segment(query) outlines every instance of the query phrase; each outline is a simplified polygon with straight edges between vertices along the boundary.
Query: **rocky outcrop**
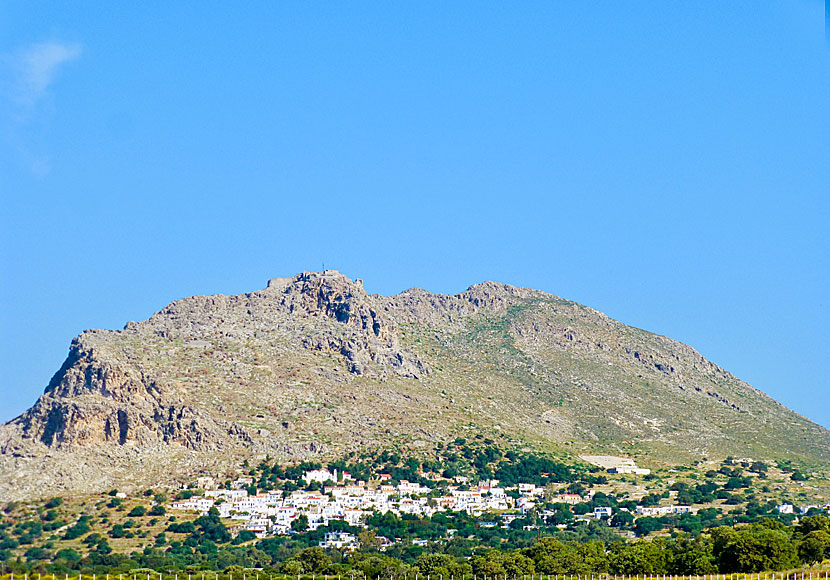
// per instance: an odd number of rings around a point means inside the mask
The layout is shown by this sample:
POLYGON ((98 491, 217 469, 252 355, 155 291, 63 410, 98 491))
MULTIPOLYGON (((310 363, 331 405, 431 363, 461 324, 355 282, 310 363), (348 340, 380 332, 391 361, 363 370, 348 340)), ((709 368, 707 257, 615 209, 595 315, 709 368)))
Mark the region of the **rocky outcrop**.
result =
POLYGON ((465 291, 457 295, 458 298, 471 304, 478 310, 486 310, 493 313, 498 313, 503 311, 510 306, 532 297, 533 291, 504 284, 489 281, 480 284, 476 284, 470 287, 465 291))
POLYGON ((321 273, 304 272, 292 278, 277 278, 270 280, 265 290, 237 296, 192 297, 174 302, 154 316, 146 323, 131 323, 129 330, 140 333, 150 327, 159 337, 188 340, 202 340, 207 332, 217 330, 228 336, 241 336, 253 338, 255 334, 268 332, 274 328, 296 329, 295 339, 304 347, 314 351, 342 356, 351 373, 383 378, 391 374, 418 379, 430 371, 416 354, 401 348, 395 321, 383 308, 380 299, 367 294, 360 280, 353 281, 336 271, 328 270, 321 273))
POLYGON ((52 379, 45 392, 34 406, 13 422, 20 427, 21 439, 37 441, 52 449, 68 449, 100 445, 137 446, 155 445, 160 443, 181 445, 195 450, 214 450, 221 447, 221 442, 229 432, 227 427, 223 428, 199 411, 190 407, 177 405, 167 397, 159 381, 131 367, 106 360, 105 355, 96 354, 95 349, 87 345, 88 335, 83 335, 73 341, 66 361, 52 379))
POLYGON ((321 336, 303 337, 302 345, 313 350, 340 354, 345 358, 350 372, 359 375, 367 375, 384 378, 391 372, 406 377, 417 378, 428 373, 428 369, 416 355, 401 349, 395 322, 380 306, 377 300, 367 294, 361 280, 353 281, 336 271, 326 271, 321 274, 313 273, 304 273, 290 279, 281 278, 269 280, 265 295, 276 296, 281 308, 291 315, 316 316, 326 317, 346 327, 339 332, 321 336))
POLYGON ((391 346, 396 342, 395 324, 378 309, 364 289, 361 280, 353 281, 335 271, 326 271, 321 274, 305 272, 291 279, 273 279, 269 281, 266 291, 270 294, 276 294, 281 308, 286 309, 289 314, 319 315, 326 316, 350 328, 371 334, 377 339, 391 346))

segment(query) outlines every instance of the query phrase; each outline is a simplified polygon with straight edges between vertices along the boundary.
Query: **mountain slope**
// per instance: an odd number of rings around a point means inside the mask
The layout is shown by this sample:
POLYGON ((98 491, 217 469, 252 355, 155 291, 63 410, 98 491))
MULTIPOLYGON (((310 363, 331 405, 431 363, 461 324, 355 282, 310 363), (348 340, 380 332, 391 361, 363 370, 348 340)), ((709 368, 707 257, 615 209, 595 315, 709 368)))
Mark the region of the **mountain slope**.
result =
POLYGON ((13 499, 63 490, 91 490, 185 479, 202 470, 220 470, 251 455, 269 455, 284 460, 313 457, 332 458, 350 450, 397 445, 426 454, 436 443, 463 434, 497 436, 506 444, 521 444, 556 452, 600 451, 648 456, 654 460, 677 461, 728 455, 830 461, 830 432, 791 411, 709 361, 687 345, 619 323, 590 308, 537 291, 487 282, 454 296, 436 295, 416 288, 391 297, 368 295, 360 283, 328 270, 269 281, 267 289, 237 296, 198 296, 176 301, 144 322, 130 323, 121 331, 88 330, 72 341, 69 356, 33 407, 0 429, 0 498, 13 499))

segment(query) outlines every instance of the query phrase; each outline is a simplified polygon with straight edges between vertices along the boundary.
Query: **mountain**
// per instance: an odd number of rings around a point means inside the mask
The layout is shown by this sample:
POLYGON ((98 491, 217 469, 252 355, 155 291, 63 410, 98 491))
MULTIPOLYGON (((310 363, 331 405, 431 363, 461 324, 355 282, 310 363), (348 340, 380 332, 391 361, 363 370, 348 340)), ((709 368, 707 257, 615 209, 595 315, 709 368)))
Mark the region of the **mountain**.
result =
POLYGON ((55 493, 124 488, 187 480, 199 472, 220 472, 250 457, 269 456, 286 461, 311 458, 330 459, 351 451, 397 447, 416 454, 429 454, 436 443, 458 437, 487 436, 506 446, 524 446, 561 455, 594 452, 630 455, 647 462, 680 462, 731 455, 825 463, 830 459, 830 432, 795 413, 701 356, 691 346, 617 322, 594 309, 539 291, 485 281, 451 297, 413 288, 392 297, 367 294, 361 283, 331 270, 271 280, 265 289, 235 296, 197 296, 176 301, 145 321, 128 323, 122 331, 90 330, 73 339, 68 356, 33 407, 0 428, 0 498, 9 500, 55 493))

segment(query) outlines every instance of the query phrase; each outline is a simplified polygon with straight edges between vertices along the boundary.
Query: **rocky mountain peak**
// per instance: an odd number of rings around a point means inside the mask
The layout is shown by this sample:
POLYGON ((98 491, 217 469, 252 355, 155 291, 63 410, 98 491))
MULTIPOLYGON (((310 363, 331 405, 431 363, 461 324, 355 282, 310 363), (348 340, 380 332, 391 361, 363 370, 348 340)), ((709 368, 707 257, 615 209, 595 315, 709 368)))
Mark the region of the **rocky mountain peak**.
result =
POLYGON ((394 333, 394 322, 385 318, 364 289, 361 280, 352 280, 335 270, 327 270, 323 272, 304 272, 292 278, 276 278, 269 281, 266 291, 269 295, 275 294, 279 297, 280 305, 290 312, 311 315, 321 314, 353 328, 368 331, 381 340, 392 340, 394 333))
POLYGON ((467 290, 457 295, 460 298, 473 304, 475 307, 496 310, 500 310, 523 299, 531 297, 531 291, 526 289, 520 288, 507 284, 490 281, 481 283, 470 286, 467 290))
POLYGON ((366 294, 363 288, 363 283, 361 279, 352 280, 337 270, 332 270, 328 269, 321 272, 305 271, 294 276, 290 277, 279 277, 268 280, 267 288, 273 290, 284 290, 290 287, 296 291, 307 291, 311 288, 317 288, 323 286, 334 288, 348 289, 366 294))
POLYGON ((419 377, 429 371, 415 354, 401 349, 395 321, 378 297, 371 296, 366 292, 360 279, 353 280, 335 270, 326 270, 322 272, 304 272, 291 278, 277 278, 270 280, 266 289, 261 293, 267 300, 278 303, 278 308, 293 317, 322 317, 337 323, 329 333, 317 333, 302 338, 302 345, 311 350, 342 355, 346 359, 349 370, 355 374, 385 377, 390 373, 408 377, 419 377))

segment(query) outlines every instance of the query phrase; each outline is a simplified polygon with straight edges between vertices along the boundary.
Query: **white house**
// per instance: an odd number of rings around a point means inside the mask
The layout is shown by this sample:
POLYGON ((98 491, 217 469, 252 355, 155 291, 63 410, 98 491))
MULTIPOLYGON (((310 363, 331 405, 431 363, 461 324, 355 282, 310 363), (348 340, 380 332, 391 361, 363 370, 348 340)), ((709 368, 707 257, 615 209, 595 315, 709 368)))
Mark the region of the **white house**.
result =
POLYGON ((357 541, 354 535, 344 532, 331 532, 326 533, 324 541, 319 542, 319 547, 328 549, 329 548, 345 549, 349 551, 354 551, 357 547, 357 541))
POLYGON ((593 514, 596 519, 600 519, 604 517, 611 517, 613 511, 611 507, 594 507, 593 514))
POLYGON ((265 537, 271 528, 271 521, 266 518, 251 518, 243 527, 243 529, 253 532, 259 538, 265 537))
POLYGON ((651 469, 635 467, 624 465, 619 465, 621 466, 614 467, 608 470, 610 473, 623 474, 649 475, 651 473, 651 469))
POLYGON ((670 514, 674 514, 693 513, 693 509, 691 506, 676 505, 672 506, 636 506, 636 513, 645 516, 658 516, 670 514))
POLYGON ((324 483, 329 480, 337 482, 337 468, 332 472, 325 468, 322 469, 307 471, 303 476, 304 481, 308 484, 312 482, 324 483))

